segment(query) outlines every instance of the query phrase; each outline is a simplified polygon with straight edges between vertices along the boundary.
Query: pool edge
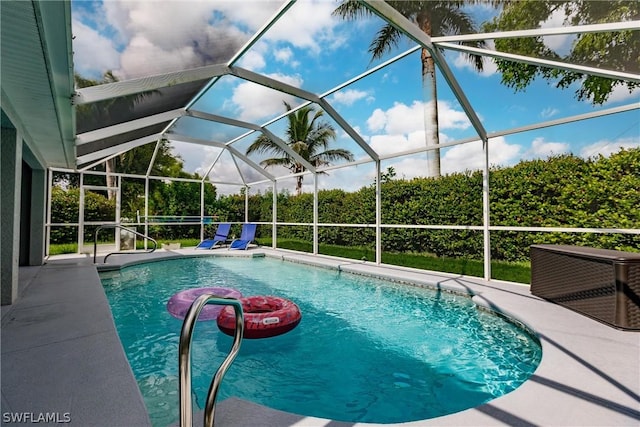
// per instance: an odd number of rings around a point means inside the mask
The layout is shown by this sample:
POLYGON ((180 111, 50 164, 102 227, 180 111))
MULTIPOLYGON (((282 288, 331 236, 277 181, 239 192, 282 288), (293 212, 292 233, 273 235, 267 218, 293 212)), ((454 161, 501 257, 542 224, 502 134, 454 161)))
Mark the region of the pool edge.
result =
MULTIPOLYGON (((451 426, 552 425, 556 426, 599 425, 637 426, 640 420, 638 392, 640 388, 640 367, 637 362, 640 351, 640 337, 638 333, 617 330, 531 295, 525 286, 432 272, 415 272, 392 268, 400 274, 410 278, 416 275, 443 285, 456 284, 470 290, 479 298, 507 313, 518 313, 517 318, 538 333, 543 347, 543 357, 537 370, 531 378, 514 391, 478 407, 441 417, 395 425, 400 426, 451 426)), ((249 251, 263 252, 268 256, 278 257, 297 255, 289 252, 260 248, 249 251)), ((305 426, 338 425, 328 420, 305 419, 305 426)), ((366 263, 352 268, 366 268, 375 273, 384 268, 373 263, 366 263)), ((220 427, 242 427, 242 423, 216 424, 220 427)), ((340 265, 340 260, 329 259, 326 263, 333 266, 340 265)), ((314 255, 298 254, 301 259, 310 258, 314 255)), ((193 252, 186 249, 176 254, 183 255, 193 252)), ((225 401, 220 402, 220 408, 232 404, 225 401)), ((349 426, 374 426, 375 424, 354 424, 349 426)), ((265 408, 265 417, 274 410, 265 408)), ((3 378, 3 402, 4 406, 5 383, 3 378)), ((354 261, 341 259, 342 264, 354 261)), ((252 422, 246 427, 257 427, 252 422)), ((143 255, 145 261, 149 258, 143 255)))

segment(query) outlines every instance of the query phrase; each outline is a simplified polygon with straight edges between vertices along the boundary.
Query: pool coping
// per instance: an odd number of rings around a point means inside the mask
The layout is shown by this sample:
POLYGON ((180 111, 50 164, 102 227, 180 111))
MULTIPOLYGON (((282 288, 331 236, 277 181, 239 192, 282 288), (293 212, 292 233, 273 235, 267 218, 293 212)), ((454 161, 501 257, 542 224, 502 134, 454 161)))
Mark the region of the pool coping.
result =
MULTIPOLYGON (((111 256, 107 265, 94 264, 88 256, 51 257, 43 267, 28 267, 25 274, 27 283, 19 300, 12 306, 2 306, 2 412, 71 412, 71 425, 86 425, 87 418, 94 421, 91 425, 114 425, 143 426, 151 424, 120 342, 113 342, 115 328, 110 312, 104 313, 106 301, 97 272, 160 259, 199 256, 262 256, 332 268, 351 273, 403 281, 469 295, 478 305, 516 319, 536 334, 542 345, 543 355, 540 365, 531 378, 514 391, 478 407, 437 418, 389 425, 412 427, 423 426, 565 425, 640 425, 640 332, 618 330, 530 294, 528 285, 497 281, 486 282, 482 279, 371 263, 260 247, 244 251, 182 249, 135 255, 111 256), (58 297, 50 305, 66 315, 41 322, 27 315, 35 309, 46 306, 41 293, 55 286, 58 297), (78 362, 70 363, 76 351, 69 353, 69 347, 80 349, 74 357, 102 356, 98 365, 85 363, 78 374, 78 362), (50 322, 62 321, 65 329, 60 337, 45 335, 50 342, 43 344, 44 333, 56 335, 50 322), (65 388, 75 393, 72 402, 60 398, 61 377, 65 388), (64 292, 69 292, 83 304, 63 305, 64 292), (38 380, 32 379, 30 369, 43 363, 56 369, 36 369, 38 380), (25 373, 19 378, 4 367, 10 362, 12 371, 25 373)), ((230 427, 249 426, 375 426, 367 423, 346 423, 286 413, 232 397, 217 404, 216 426, 230 427)))

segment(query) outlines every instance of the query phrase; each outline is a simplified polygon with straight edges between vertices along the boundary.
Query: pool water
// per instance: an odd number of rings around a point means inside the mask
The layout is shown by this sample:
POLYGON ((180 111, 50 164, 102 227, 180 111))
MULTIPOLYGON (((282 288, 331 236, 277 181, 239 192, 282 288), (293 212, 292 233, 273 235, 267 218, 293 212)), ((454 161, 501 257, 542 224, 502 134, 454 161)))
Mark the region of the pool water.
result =
MULTIPOLYGON (((541 348, 537 340, 524 330, 500 317, 478 309, 468 297, 267 258, 198 257, 149 263, 125 268, 116 273, 102 273, 101 278, 114 315, 116 326, 154 425, 165 426, 178 420, 178 344, 182 322, 167 313, 166 303, 174 293, 188 288, 218 286, 238 289, 244 295, 277 295, 294 301, 301 308, 302 320, 296 329, 284 335, 266 339, 244 340, 238 356, 224 378, 217 401, 233 396, 288 412, 349 422, 394 423, 437 417, 477 406, 515 389, 530 377, 541 359, 541 348)), ((192 366, 194 401, 201 410, 214 373, 230 349, 232 338, 220 332, 215 321, 197 322, 193 339, 192 366)))

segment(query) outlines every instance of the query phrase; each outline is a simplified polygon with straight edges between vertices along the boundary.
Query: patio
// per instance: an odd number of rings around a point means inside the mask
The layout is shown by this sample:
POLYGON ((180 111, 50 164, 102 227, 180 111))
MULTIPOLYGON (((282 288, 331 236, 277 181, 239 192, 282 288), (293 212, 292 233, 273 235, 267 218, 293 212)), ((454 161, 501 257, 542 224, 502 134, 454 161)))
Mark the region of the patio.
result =
MULTIPOLYGON (((43 266, 21 268, 20 298, 14 305, 2 307, 2 400, 3 426, 12 414, 68 414, 70 426, 144 426, 150 424, 140 393, 117 336, 106 298, 90 256, 54 256, 43 266)), ((475 278, 461 277, 326 257, 313 256, 259 247, 235 256, 265 256, 317 265, 384 278, 394 278, 466 293, 473 292, 475 303, 517 319, 537 333, 544 349, 541 364, 530 380, 515 391, 479 407, 440 418, 402 424, 409 426, 447 425, 454 426, 542 425, 549 426, 632 426, 640 423, 640 335, 618 330, 531 295, 527 285, 489 282, 475 278)), ((218 403, 216 425, 221 427, 324 426, 354 425, 280 412, 238 399, 228 399, 218 403)), ((183 256, 204 256, 191 248, 147 254, 110 257, 107 269, 156 258, 183 256)), ((194 422, 201 422, 201 416, 194 416, 194 422)))
MULTIPOLYGON (((149 210, 149 182, 187 182, 196 186, 203 201, 206 186, 211 192, 231 188, 248 199, 249 190, 274 193, 270 221, 261 223, 271 227, 273 247, 254 249, 236 256, 267 256, 473 293, 476 304, 518 319, 537 334, 543 346, 543 361, 531 379, 515 391, 482 406, 444 417, 405 424, 410 426, 447 425, 639 426, 640 422, 640 333, 618 330, 531 295, 527 285, 497 281, 491 273, 491 241, 503 233, 530 233, 614 235, 640 235, 637 221, 592 228, 561 223, 556 227, 514 222, 495 224, 490 217, 490 145, 494 154, 516 150, 515 162, 527 158, 525 146, 504 144, 525 134, 531 147, 557 148, 557 130, 599 132, 596 140, 575 139, 572 149, 609 140, 637 150, 638 136, 634 133, 640 107, 636 91, 610 104, 570 106, 558 116, 552 101, 508 124, 500 119, 515 117, 505 106, 529 106, 530 97, 511 94, 504 103, 497 92, 507 92, 497 83, 489 96, 469 95, 478 87, 491 87, 479 72, 472 77, 483 84, 460 84, 468 75, 465 67, 452 67, 461 53, 601 77, 630 85, 640 83, 638 69, 620 70, 613 64, 570 63, 463 44, 514 38, 547 38, 640 31, 640 21, 612 19, 575 26, 565 23, 489 33, 427 35, 411 20, 383 1, 365 2, 377 24, 390 25, 409 39, 409 49, 372 67, 368 57, 346 74, 307 66, 304 82, 289 77, 298 75, 295 66, 312 50, 300 46, 287 78, 273 76, 272 70, 255 71, 240 60, 259 53, 279 24, 290 22, 301 28, 296 10, 324 2, 284 1, 248 28, 244 41, 202 64, 180 63, 163 74, 143 73, 118 81, 79 88, 74 75, 81 62, 73 40, 96 40, 79 31, 71 6, 92 7, 101 2, 0 1, 2 20, 2 122, 1 335, 2 425, 25 424, 134 427, 151 425, 144 403, 114 327, 112 316, 91 255, 86 254, 84 226, 97 226, 84 216, 84 192, 116 192, 117 210, 109 225, 121 225, 122 179, 137 180, 144 192, 130 199, 145 201, 134 225, 148 231, 151 217, 164 215, 149 210), (465 155, 452 156, 449 164, 466 165, 463 160, 480 159, 473 167, 481 173, 479 219, 465 224, 384 223, 382 180, 397 164, 421 161, 417 176, 426 176, 425 158, 440 150, 454 154, 465 148, 465 155), (422 230, 470 230, 482 236, 483 279, 382 265, 382 235, 385 227, 422 230), (428 145, 425 125, 414 141, 415 132, 373 134, 364 115, 358 124, 346 120, 361 110, 373 87, 383 95, 397 94, 386 73, 414 82, 401 106, 444 102, 457 128, 438 145, 428 145), (312 165, 282 139, 288 115, 282 113, 282 101, 295 99, 294 112, 310 106, 324 112, 356 159, 336 165, 312 165), (318 212, 318 188, 353 184, 375 189, 371 203, 374 220, 364 224, 323 223, 318 212), (364 262, 319 256, 320 227, 369 229, 374 234, 375 260, 364 262), (54 172, 77 176, 79 194, 77 222, 56 225, 50 214, 54 172), (153 169, 156 155, 163 143, 171 143, 208 162, 203 170, 191 168, 189 178, 159 176, 153 169), (305 192, 313 196, 312 219, 305 223, 278 222, 277 193, 291 191, 300 177, 307 176, 305 192), (264 170, 266 156, 248 152, 257 136, 266 136, 302 166, 302 172, 264 170), (242 89, 248 83, 250 106, 265 106, 252 95, 268 91, 279 107, 265 116, 243 117, 245 104, 227 111, 232 87, 242 89), (433 55, 441 81, 437 99, 412 99, 422 76, 418 59, 423 51, 433 55), (278 228, 301 226, 313 229, 312 254, 277 250, 278 228), (50 233, 56 227, 75 227, 79 254, 49 257, 50 233), (149 149, 143 174, 107 171, 109 161, 141 147, 149 149), (82 182, 90 174, 116 180, 114 187, 82 182), (321 85, 307 84, 315 74, 322 74, 321 85), (349 104, 351 96, 364 94, 360 105, 349 104), (83 115, 112 108, 107 114, 83 115), (230 166, 233 180, 224 174, 230 166), (323 181, 329 174, 335 181, 323 181)), ((217 426, 338 426, 347 424, 279 412, 235 398, 218 403, 217 426)), ((158 257, 204 255, 189 248, 109 258, 109 269, 158 257)), ((204 201, 193 218, 202 238, 215 216, 206 215, 204 201)), ((153 72, 159 56, 154 49, 143 49, 153 72)), ((366 102, 369 118, 377 117, 378 104, 366 102)), ((210 20, 228 18, 217 8, 210 20)), ((92 50, 88 63, 103 57, 92 50)), ((341 50, 343 57, 355 57, 351 51, 341 50)), ((222 33, 211 38, 228 42, 222 33)), ((242 221, 250 222, 246 206, 242 221)), ((327 23, 332 10, 324 10, 327 23)))

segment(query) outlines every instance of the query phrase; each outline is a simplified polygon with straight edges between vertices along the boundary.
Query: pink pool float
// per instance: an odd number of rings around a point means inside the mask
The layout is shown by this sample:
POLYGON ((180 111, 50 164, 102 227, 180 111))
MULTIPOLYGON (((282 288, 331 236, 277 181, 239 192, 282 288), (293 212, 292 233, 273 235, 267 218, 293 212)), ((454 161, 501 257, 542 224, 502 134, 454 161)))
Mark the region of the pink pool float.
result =
MULTIPOLYGON (((243 295, 238 291, 232 288, 216 287, 202 287, 189 289, 178 292, 171 297, 167 304, 167 311, 173 316, 179 319, 184 319, 194 300, 201 295, 206 294, 213 294, 221 297, 230 298, 239 298, 243 295)), ((216 319, 218 315, 225 306, 221 305, 207 304, 202 310, 197 320, 200 321, 216 319)))

